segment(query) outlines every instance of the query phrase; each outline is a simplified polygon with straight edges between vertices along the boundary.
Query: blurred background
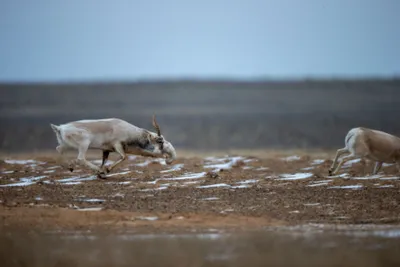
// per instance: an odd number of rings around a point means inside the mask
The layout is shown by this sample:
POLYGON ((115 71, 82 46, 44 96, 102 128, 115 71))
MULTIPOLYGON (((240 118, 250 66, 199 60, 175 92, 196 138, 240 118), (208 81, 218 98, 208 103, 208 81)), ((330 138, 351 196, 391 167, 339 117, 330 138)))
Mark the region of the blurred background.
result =
POLYGON ((181 0, 57 1, 51 0, 23 1, 1 0, 0 5, 0 139, 1 152, 30 152, 53 149, 58 144, 49 124, 65 123, 72 120, 116 117, 124 119, 140 127, 151 129, 151 116, 155 112, 164 135, 176 148, 196 150, 259 149, 267 148, 282 149, 334 149, 343 146, 345 134, 351 127, 362 126, 375 128, 400 135, 400 15, 400 2, 393 0, 355 0, 351 1, 287 0, 215 0, 189 1, 181 0))

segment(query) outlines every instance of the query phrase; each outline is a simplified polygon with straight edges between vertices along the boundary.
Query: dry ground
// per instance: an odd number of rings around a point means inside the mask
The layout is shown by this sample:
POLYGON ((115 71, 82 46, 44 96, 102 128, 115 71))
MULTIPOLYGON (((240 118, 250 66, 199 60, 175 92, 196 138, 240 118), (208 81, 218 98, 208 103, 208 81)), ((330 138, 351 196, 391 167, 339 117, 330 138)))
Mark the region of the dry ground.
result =
MULTIPOLYGON (((258 229, 266 226, 283 225, 293 225, 309 223, 360 224, 400 224, 400 178, 394 166, 385 166, 379 175, 374 177, 363 176, 360 163, 355 162, 344 167, 338 176, 328 178, 327 174, 330 164, 331 152, 310 153, 298 151, 288 153, 232 152, 226 153, 199 154, 186 152, 170 167, 160 160, 133 156, 106 179, 98 179, 85 170, 77 169, 72 173, 56 164, 54 155, 48 154, 36 155, 3 155, 0 165, 0 215, 2 227, 24 227, 52 230, 104 229, 129 230, 143 232, 164 232, 200 229, 258 229)), ((90 158, 98 164, 98 156, 90 158)))

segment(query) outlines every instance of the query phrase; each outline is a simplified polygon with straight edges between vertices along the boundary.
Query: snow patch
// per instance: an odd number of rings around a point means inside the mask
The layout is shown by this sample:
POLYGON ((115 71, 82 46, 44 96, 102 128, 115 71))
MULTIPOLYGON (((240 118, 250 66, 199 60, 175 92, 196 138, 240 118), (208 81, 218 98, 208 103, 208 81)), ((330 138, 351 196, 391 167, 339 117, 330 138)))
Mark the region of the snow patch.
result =
POLYGON ((319 203, 305 203, 302 205, 307 206, 317 206, 321 204, 319 203))
POLYGON ((217 164, 205 165, 204 168, 211 168, 215 171, 222 169, 231 169, 238 161, 243 160, 244 160, 244 158, 240 156, 236 157, 227 158, 228 162, 224 163, 217 164))
POLYGON ((164 160, 160 158, 160 159, 147 160, 142 163, 132 164, 139 167, 145 167, 152 163, 158 163, 162 165, 166 165, 165 160, 164 160))
POLYGON ((314 187, 328 185, 328 182, 324 182, 322 183, 318 183, 306 185, 309 187, 314 187))
POLYGON ((200 181, 190 181, 184 182, 185 185, 194 184, 202 182, 202 180, 198 180, 200 181))
POLYGON ((159 172, 161 173, 165 173, 177 171, 181 170, 184 165, 185 164, 175 164, 177 165, 173 165, 170 169, 166 170, 163 170, 159 172))
POLYGON ((386 167, 394 165, 394 163, 384 163, 383 162, 382 167, 386 167))
POLYGON ((123 172, 115 173, 111 174, 107 174, 107 177, 111 177, 114 176, 127 174, 131 172, 132 171, 127 171, 123 172))
POLYGON ((234 189, 239 188, 248 188, 251 186, 244 184, 236 186, 232 186, 230 187, 234 189))
POLYGON ((200 200, 208 200, 206 201, 211 200, 217 200, 220 198, 216 197, 209 197, 207 198, 203 198, 200 200))
POLYGON ((94 198, 92 199, 76 199, 76 201, 83 202, 104 202, 107 200, 94 198))
POLYGON ((311 164, 314 165, 319 165, 325 162, 325 160, 321 159, 317 159, 313 160, 311 164))
MULTIPOLYGON (((102 160, 92 160, 91 162, 94 164, 100 164, 98 165, 102 164, 102 160)), ((106 166, 108 166, 114 163, 114 161, 110 160, 109 159, 105 165, 106 166)))
POLYGON ((33 160, 14 160, 10 159, 8 160, 4 160, 5 163, 9 164, 26 165, 31 164, 35 165, 46 164, 46 162, 44 162, 33 160))
POLYGON ((353 164, 358 163, 362 160, 360 159, 352 159, 354 160, 350 160, 344 163, 343 166, 351 166, 353 164))
POLYGON ((4 187, 21 186, 26 186, 34 184, 39 180, 44 178, 48 176, 33 176, 31 177, 25 177, 18 179, 21 181, 18 183, 6 184, 0 185, 0 187, 4 187))
POLYGON ((237 182, 237 183, 242 184, 256 183, 260 180, 252 179, 248 179, 250 180, 246 180, 237 182))
POLYGON ((376 187, 381 188, 392 188, 395 186, 393 185, 379 185, 376 187))
POLYGON ((347 178, 351 176, 347 173, 343 173, 339 175, 329 176, 329 178, 347 178))
POLYGON ((103 207, 92 207, 88 208, 77 208, 78 211, 99 211, 103 209, 103 207))
POLYGON ((399 177, 382 177, 384 178, 380 178, 380 180, 396 180, 400 179, 399 177))
POLYGON ((350 179, 359 180, 365 180, 374 179, 378 179, 384 176, 380 175, 370 175, 372 176, 358 177, 353 177, 350 179))
POLYGON ((279 177, 281 177, 277 180, 297 180, 311 178, 313 175, 313 173, 296 173, 294 174, 280 174, 279 177))
POLYGON ((215 184, 199 186, 197 188, 205 189, 210 188, 219 188, 217 187, 232 189, 244 188, 248 188, 250 186, 245 184, 244 184, 236 186, 232 186, 224 183, 218 183, 220 184, 215 184))
POLYGON ((207 185, 199 186, 196 188, 208 188, 223 187, 232 187, 229 185, 224 183, 218 183, 220 184, 215 184, 207 185))
POLYGON ((292 155, 294 156, 290 156, 283 158, 281 158, 282 160, 287 161, 296 161, 301 159, 301 157, 296 155, 292 155))
POLYGON ((168 188, 168 186, 162 186, 157 188, 142 189, 138 191, 148 192, 146 191, 160 190, 164 190, 168 188))
MULTIPOLYGON (((181 180, 192 179, 196 179, 204 177, 206 174, 206 172, 203 172, 199 173, 193 173, 187 174, 183 176, 181 176, 170 178, 161 178, 164 180, 181 180)), ((161 180, 160 178, 159 180, 161 180)))
POLYGON ((107 182, 107 184, 115 184, 124 185, 131 184, 131 181, 123 181, 121 182, 107 182))
POLYGON ((153 221, 158 220, 158 217, 154 216, 155 217, 151 217, 137 216, 139 217, 135 217, 135 219, 142 220, 153 221))
POLYGON ((79 182, 92 180, 96 180, 98 178, 95 176, 83 177, 77 176, 73 176, 75 177, 71 177, 57 180, 55 181, 65 184, 70 183, 68 184, 72 184, 69 182, 75 182, 73 183, 79 182))
POLYGON ((362 185, 346 185, 344 186, 335 186, 327 187, 330 189, 360 189, 364 186, 362 185))
POLYGON ((49 169, 51 170, 53 169, 62 168, 60 166, 53 166, 46 168, 49 169))

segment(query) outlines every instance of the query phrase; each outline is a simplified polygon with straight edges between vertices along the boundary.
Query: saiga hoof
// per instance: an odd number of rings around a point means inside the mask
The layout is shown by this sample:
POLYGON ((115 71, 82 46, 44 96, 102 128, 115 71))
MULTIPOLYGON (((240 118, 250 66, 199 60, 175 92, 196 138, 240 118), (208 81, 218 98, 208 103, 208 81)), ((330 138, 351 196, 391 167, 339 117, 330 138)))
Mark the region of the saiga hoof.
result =
POLYGON ((106 179, 106 174, 103 172, 97 174, 97 178, 102 179, 106 179))

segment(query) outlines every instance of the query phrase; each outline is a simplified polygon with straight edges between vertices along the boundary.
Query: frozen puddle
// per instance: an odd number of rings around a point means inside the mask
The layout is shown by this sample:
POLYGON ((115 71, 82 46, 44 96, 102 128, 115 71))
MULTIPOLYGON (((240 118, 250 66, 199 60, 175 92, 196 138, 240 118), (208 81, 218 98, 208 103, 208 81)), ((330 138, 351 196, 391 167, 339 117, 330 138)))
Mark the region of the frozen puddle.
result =
POLYGON ((294 174, 280 174, 278 180, 297 180, 311 178, 313 175, 313 173, 296 173, 294 174))
POLYGON ((39 180, 44 178, 48 176, 34 176, 30 177, 27 177, 18 179, 22 182, 7 184, 0 185, 0 187, 20 186, 26 186, 34 184, 39 180))

